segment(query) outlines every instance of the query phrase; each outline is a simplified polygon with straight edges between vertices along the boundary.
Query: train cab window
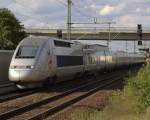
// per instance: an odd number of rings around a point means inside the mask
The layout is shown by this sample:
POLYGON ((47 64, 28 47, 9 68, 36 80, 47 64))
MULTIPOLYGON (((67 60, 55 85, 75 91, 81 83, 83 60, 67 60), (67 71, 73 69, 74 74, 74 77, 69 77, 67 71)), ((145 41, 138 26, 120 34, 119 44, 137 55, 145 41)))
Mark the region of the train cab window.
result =
POLYGON ((16 58, 35 58, 36 54, 38 50, 38 46, 21 46, 18 50, 16 56, 16 58))
POLYGON ((95 58, 96 57, 92 56, 92 64, 95 64, 95 58))
POLYGON ((54 40, 54 45, 58 47, 71 47, 71 43, 69 42, 60 41, 54 40))
POLYGON ((89 64, 92 64, 92 58, 89 54, 88 58, 89 64))

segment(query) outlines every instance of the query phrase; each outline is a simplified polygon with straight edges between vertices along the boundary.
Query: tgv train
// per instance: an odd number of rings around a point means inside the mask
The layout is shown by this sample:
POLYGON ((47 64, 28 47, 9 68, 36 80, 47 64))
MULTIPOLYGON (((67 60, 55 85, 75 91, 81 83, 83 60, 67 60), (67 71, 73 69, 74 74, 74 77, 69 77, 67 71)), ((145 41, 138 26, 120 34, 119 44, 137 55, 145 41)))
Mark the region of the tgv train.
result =
POLYGON ((58 82, 66 80, 76 76, 79 75, 89 72, 93 73, 103 69, 112 69, 116 67, 118 67, 144 63, 145 59, 144 55, 135 53, 137 54, 122 52, 113 52, 109 51, 108 47, 101 45, 88 45, 82 44, 79 42, 74 42, 50 37, 38 36, 29 36, 21 41, 17 47, 12 58, 9 69, 9 77, 10 81, 13 81, 17 86, 17 87, 22 89, 36 86, 41 85, 47 81, 52 82, 58 82))

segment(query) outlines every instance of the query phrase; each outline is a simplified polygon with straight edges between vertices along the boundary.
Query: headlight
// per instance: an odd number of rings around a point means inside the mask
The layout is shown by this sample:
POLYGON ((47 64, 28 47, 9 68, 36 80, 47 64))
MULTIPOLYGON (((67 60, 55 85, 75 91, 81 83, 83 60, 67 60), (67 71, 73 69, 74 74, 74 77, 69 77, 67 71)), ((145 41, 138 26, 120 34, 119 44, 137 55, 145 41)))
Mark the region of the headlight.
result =
POLYGON ((15 69, 17 67, 15 66, 10 66, 11 69, 15 69))
POLYGON ((34 66, 26 66, 26 68, 30 69, 34 68, 34 66))
POLYGON ((10 69, 27 69, 25 68, 29 69, 33 69, 35 67, 30 65, 29 65, 27 66, 10 66, 10 69))

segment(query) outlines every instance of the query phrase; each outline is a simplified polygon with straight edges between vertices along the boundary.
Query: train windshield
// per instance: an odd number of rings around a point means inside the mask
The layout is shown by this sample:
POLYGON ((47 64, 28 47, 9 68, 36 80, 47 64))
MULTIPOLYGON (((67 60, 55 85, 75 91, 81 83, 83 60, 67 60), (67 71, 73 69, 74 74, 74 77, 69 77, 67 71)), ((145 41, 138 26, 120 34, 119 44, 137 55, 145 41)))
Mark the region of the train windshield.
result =
POLYGON ((35 58, 36 54, 38 50, 38 46, 21 46, 18 50, 16 56, 16 58, 35 58))

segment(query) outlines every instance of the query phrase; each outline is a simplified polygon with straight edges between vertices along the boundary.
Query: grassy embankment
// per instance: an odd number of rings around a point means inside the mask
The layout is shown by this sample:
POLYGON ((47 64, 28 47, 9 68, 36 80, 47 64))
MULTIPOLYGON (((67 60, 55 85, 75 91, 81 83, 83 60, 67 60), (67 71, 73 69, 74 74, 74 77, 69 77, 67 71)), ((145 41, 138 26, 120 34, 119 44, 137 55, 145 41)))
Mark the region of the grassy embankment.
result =
POLYGON ((109 103, 104 110, 105 111, 89 110, 83 112, 79 112, 73 113, 71 117, 72 119, 73 120, 150 120, 150 66, 146 66, 142 68, 141 69, 137 74, 133 76, 133 75, 129 77, 123 90, 121 90, 115 91, 110 99, 109 103))

